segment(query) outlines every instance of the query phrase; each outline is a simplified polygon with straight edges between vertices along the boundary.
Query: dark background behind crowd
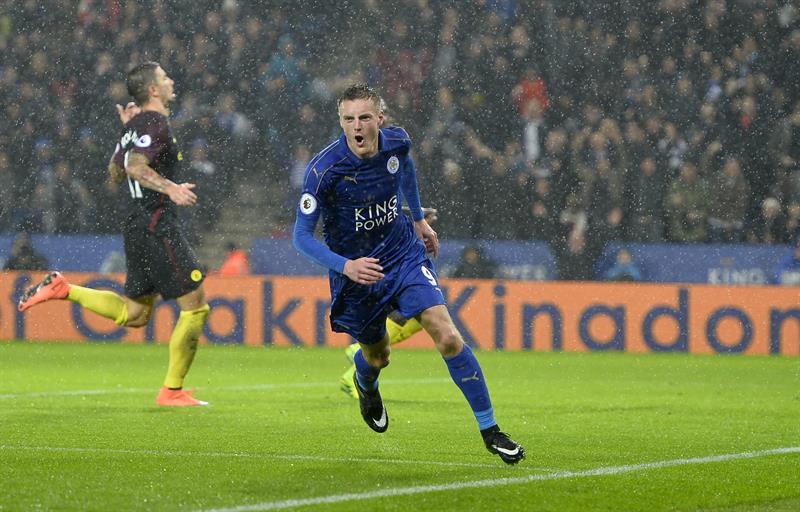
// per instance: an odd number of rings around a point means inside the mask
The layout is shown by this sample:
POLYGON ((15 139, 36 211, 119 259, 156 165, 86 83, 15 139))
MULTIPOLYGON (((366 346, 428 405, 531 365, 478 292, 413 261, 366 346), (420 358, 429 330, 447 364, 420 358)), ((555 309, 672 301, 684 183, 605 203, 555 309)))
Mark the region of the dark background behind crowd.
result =
POLYGON ((311 155, 338 134, 335 96, 353 81, 369 81, 383 94, 391 119, 411 133, 424 203, 440 209, 438 228, 444 238, 541 240, 550 243, 564 277, 591 278, 591 264, 608 241, 785 244, 796 238, 800 216, 800 15, 794 2, 774 0, 623 0, 616 2, 533 0, 438 2, 424 0, 309 2, 59 0, 55 1, 3 0, 0 16, 0 230, 55 233, 116 232, 116 189, 106 184, 106 166, 121 128, 113 104, 128 102, 124 73, 135 63, 156 59, 175 81, 178 97, 171 120, 188 161, 185 180, 197 182, 204 205, 198 216, 200 230, 213 230, 220 209, 237 200, 229 195, 236 181, 247 179, 286 190, 287 200, 263 215, 279 232, 292 222, 303 170, 311 155))

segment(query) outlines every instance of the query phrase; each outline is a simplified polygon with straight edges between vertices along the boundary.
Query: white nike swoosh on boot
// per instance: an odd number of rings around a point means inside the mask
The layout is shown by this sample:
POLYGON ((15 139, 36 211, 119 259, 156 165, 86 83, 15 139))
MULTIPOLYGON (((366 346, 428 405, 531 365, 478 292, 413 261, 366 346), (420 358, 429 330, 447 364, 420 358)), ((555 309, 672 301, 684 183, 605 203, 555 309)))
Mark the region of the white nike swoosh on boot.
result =
POLYGON ((492 447, 496 450, 510 456, 517 455, 519 452, 519 446, 517 446, 514 450, 510 450, 499 447, 498 446, 493 444, 492 447))
POLYGON ((385 408, 382 409, 382 410, 380 419, 376 420, 377 419, 372 418, 374 424, 379 428, 383 428, 386 424, 387 417, 385 408))

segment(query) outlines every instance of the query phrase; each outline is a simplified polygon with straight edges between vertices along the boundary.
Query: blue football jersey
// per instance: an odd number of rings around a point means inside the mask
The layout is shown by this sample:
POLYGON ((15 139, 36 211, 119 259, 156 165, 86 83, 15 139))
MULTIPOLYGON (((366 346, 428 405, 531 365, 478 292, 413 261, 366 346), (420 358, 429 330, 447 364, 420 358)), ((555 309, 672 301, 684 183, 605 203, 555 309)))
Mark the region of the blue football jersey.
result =
MULTIPOLYGON (((379 152, 372 157, 362 160, 351 152, 343 135, 316 155, 307 166, 301 198, 297 210, 297 224, 312 230, 321 215, 325 242, 331 251, 344 258, 335 259, 330 254, 305 253, 316 261, 340 272, 345 260, 367 256, 376 258, 385 269, 400 259, 415 244, 423 244, 417 239, 411 220, 402 213, 401 183, 413 181, 413 191, 410 206, 415 213, 415 218, 422 218, 416 186, 416 170, 409 154, 411 141, 404 129, 397 127, 388 127, 379 130, 379 152)), ((410 188, 403 186, 407 193, 410 188)))

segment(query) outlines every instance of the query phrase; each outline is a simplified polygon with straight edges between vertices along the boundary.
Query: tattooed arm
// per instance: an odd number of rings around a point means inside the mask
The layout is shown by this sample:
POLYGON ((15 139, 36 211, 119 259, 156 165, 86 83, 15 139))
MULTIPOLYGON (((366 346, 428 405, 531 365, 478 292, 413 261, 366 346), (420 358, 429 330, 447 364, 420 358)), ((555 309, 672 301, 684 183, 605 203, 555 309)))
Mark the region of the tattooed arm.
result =
POLYGON ((147 157, 139 153, 129 152, 124 172, 133 179, 139 182, 141 186, 167 195, 173 202, 180 206, 191 206, 196 204, 197 197, 192 190, 196 184, 186 183, 177 184, 165 178, 158 173, 150 166, 147 157))

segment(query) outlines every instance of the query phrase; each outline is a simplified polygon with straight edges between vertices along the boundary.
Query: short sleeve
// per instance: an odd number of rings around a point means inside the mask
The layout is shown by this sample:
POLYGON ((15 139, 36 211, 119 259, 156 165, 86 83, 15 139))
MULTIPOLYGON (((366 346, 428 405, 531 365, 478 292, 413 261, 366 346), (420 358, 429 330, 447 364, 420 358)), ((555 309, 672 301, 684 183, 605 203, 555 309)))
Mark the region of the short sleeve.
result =
POLYGON ((171 136, 168 125, 160 117, 152 122, 145 123, 142 128, 142 133, 137 132, 135 137, 131 143, 129 151, 144 155, 151 163, 158 159, 159 155, 166 153, 169 147, 171 136))

